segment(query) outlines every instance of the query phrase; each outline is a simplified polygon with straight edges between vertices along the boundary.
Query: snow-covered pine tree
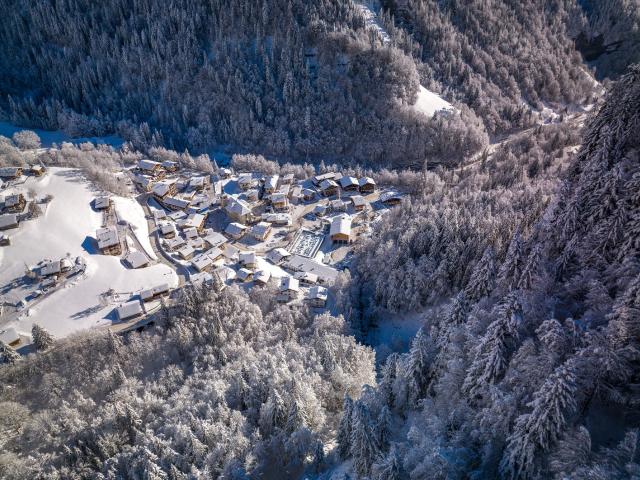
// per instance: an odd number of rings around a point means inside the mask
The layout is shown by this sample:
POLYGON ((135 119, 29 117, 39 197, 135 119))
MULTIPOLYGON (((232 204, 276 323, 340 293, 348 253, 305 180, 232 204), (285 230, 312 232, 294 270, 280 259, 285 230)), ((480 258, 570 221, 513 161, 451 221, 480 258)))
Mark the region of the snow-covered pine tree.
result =
POLYGON ((395 397, 394 394, 394 384, 396 377, 396 370, 398 362, 398 354, 395 352, 388 356, 386 361, 383 366, 380 380, 378 383, 378 390, 384 403, 391 408, 394 406, 395 397))
POLYGON ((388 453, 384 457, 380 457, 372 467, 371 480, 401 480, 402 466, 400 457, 394 444, 392 445, 388 453))
POLYGON ((353 400, 345 393, 344 399, 342 416, 340 421, 336 438, 338 453, 341 458, 344 459, 348 458, 351 454, 351 441, 352 431, 353 409, 353 400))
POLYGON ((351 440, 351 447, 350 452, 353 459, 355 471, 361 476, 368 476, 373 465, 380 452, 380 447, 376 435, 375 426, 368 408, 362 401, 356 401, 353 406, 351 440))
POLYGON ((508 362, 507 356, 510 342, 517 337, 517 324, 521 315, 521 307, 515 294, 510 294, 497 309, 498 318, 489 325, 486 332, 475 349, 474 358, 466 376, 463 388, 471 398, 477 396, 486 386, 495 382, 504 371, 508 362))
POLYGON ((535 394, 533 400, 528 404, 533 410, 529 413, 522 414, 516 421, 515 427, 507 440, 507 445, 501 463, 500 468, 503 475, 508 478, 529 478, 533 476, 537 467, 536 460, 540 458, 539 453, 547 451, 558 439, 563 432, 567 421, 567 415, 571 415, 576 407, 575 393, 577 388, 574 367, 574 363, 571 359, 558 367, 535 394))
POLYGON ((505 258, 500 269, 499 278, 505 284, 508 289, 512 289, 517 285, 524 265, 525 257, 524 246, 521 232, 519 228, 514 234, 511 241, 505 258))
POLYGON ((409 392, 410 400, 414 403, 424 397, 431 377, 431 365, 434 358, 434 346, 429 336, 425 333, 422 327, 412 341, 407 360, 405 375, 409 383, 410 390, 409 392))
POLYGON ((42 351, 46 350, 51 347, 54 343, 54 339, 45 329, 35 323, 32 328, 32 339, 37 351, 42 351))
POLYGON ((375 428, 377 436, 378 443, 382 451, 386 451, 389 446, 391 431, 391 413, 389 407, 385 404, 380 410, 377 419, 375 428))
POLYGON ((479 262, 475 265, 474 269, 465 289, 465 294, 469 301, 473 302, 490 294, 494 286, 495 280, 495 253, 492 246, 488 246, 485 250, 479 262))

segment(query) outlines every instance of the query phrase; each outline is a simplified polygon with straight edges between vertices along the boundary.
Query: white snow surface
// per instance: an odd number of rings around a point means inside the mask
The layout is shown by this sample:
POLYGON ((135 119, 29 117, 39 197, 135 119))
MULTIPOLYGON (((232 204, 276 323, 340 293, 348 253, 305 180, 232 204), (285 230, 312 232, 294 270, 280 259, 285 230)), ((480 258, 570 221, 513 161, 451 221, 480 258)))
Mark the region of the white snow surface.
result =
POLYGON ((54 131, 21 127, 16 126, 9 122, 4 122, 0 121, 0 135, 10 138, 14 133, 25 130, 30 130, 35 132, 40 138, 43 147, 50 147, 54 144, 60 144, 63 142, 68 142, 76 144, 84 143, 88 142, 96 144, 106 144, 118 148, 124 143, 122 138, 115 136, 93 137, 73 137, 61 131, 54 131))
POLYGON ((131 225, 133 232, 149 258, 153 260, 158 260, 154 252, 149 237, 149 232, 148 223, 142 206, 133 198, 117 197, 113 197, 115 208, 119 219, 127 222, 131 225))
POLYGON ((413 108, 429 117, 431 117, 438 111, 444 110, 449 111, 455 110, 451 104, 443 99, 437 94, 420 85, 417 100, 413 107, 413 108))
MULTIPOLYGON (((87 265, 86 272, 76 277, 62 288, 41 300, 32 301, 19 317, 0 328, 13 327, 20 331, 30 331, 32 324, 37 323, 45 328, 56 337, 63 337, 80 330, 110 324, 114 321, 111 314, 117 303, 125 301, 143 289, 167 282, 172 288, 178 285, 178 277, 171 268, 163 264, 157 264, 137 270, 127 269, 119 257, 102 255, 95 250, 95 231, 102 225, 102 214, 91 209, 91 202, 96 194, 77 169, 51 168, 45 177, 39 180, 31 178, 22 188, 34 188, 39 198, 49 193, 54 196, 44 215, 37 219, 23 222, 18 230, 10 230, 11 245, 0 250, 4 252, 4 257, 0 259, 0 285, 4 286, 13 281, 21 279, 25 271, 25 266, 32 266, 44 259, 58 260, 69 253, 74 260, 77 255, 83 257, 87 265), (118 297, 101 301, 100 295, 110 289, 114 289, 118 297)), ((2 299, 15 304, 25 292, 19 286, 2 293, 2 299)))

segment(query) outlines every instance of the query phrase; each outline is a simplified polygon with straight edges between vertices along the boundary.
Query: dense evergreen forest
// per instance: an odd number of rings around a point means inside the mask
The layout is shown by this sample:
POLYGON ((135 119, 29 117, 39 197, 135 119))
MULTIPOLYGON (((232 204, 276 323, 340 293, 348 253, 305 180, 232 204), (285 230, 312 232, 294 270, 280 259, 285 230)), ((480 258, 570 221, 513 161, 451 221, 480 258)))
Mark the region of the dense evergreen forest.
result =
POLYGON ((323 0, 318 2, 247 0, 230 2, 205 2, 138 0, 24 2, 4 0, 0 40, 7 47, 0 59, 0 106, 15 123, 96 135, 115 130, 140 147, 160 145, 200 152, 214 148, 230 148, 306 160, 320 157, 395 167, 447 162, 483 148, 487 135, 532 125, 543 105, 562 111, 569 106, 590 101, 594 89, 570 37, 568 23, 584 24, 583 15, 574 1, 493 2, 490 9, 481 1, 470 2, 418 0, 387 5, 380 15, 391 35, 391 42, 384 42, 368 28, 359 6, 352 0, 323 0), (438 115, 432 121, 406 106, 414 102, 420 81, 458 103, 458 114, 438 115))

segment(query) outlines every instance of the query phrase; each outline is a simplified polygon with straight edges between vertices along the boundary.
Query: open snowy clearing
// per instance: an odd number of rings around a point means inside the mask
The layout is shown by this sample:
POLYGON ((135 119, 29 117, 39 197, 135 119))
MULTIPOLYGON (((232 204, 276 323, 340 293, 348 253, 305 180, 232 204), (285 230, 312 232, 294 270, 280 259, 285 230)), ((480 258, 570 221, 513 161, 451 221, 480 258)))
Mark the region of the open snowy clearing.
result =
POLYGON ((80 171, 73 169, 53 168, 40 181, 31 177, 21 189, 33 188, 39 198, 50 193, 54 197, 42 217, 23 222, 18 229, 9 231, 11 245, 2 249, 3 256, 0 260, 0 283, 3 287, 2 300, 14 304, 25 297, 29 285, 20 285, 19 281, 25 273, 25 268, 33 266, 44 259, 57 260, 69 254, 73 258, 80 256, 87 262, 86 272, 76 277, 62 289, 54 292, 40 301, 35 300, 3 327, 15 327, 18 331, 29 332, 33 323, 38 323, 57 337, 62 337, 79 330, 112 323, 111 313, 117 302, 124 301, 142 289, 163 283, 176 286, 178 282, 175 272, 166 265, 158 264, 136 270, 128 269, 118 257, 101 255, 97 252, 94 239, 96 229, 102 226, 102 213, 93 210, 91 206, 95 193, 81 175, 80 171), (101 301, 101 295, 111 289, 116 292, 117 297, 101 301), (12 289, 4 288, 7 284, 18 281, 12 289))
POLYGON ((416 110, 427 115, 425 116, 431 117, 438 111, 444 110, 449 111, 455 110, 451 104, 443 99, 437 94, 428 90, 421 85, 420 86, 416 103, 412 107, 416 110))

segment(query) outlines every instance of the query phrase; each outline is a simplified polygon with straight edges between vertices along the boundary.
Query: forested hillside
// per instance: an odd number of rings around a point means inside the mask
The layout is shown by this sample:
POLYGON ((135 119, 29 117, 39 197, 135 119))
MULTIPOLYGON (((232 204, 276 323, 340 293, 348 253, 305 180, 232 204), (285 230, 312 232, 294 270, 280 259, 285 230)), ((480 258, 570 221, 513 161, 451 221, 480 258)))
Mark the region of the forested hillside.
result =
POLYGON ((567 20, 580 17, 580 10, 574 1, 511 1, 487 2, 480 0, 450 0, 439 2, 428 0, 388 0, 383 3, 387 8, 390 27, 398 44, 418 62, 420 75, 425 84, 440 88, 449 96, 469 106, 481 117, 490 133, 502 132, 532 124, 535 120, 530 110, 541 110, 546 106, 561 111, 567 106, 587 101, 594 94, 593 83, 586 73, 580 57, 568 35, 567 20))
POLYGON ((568 104, 589 102, 593 86, 567 33, 565 22, 574 13, 574 1, 529 3, 498 1, 489 8, 482 2, 410 1, 400 9, 391 3, 383 16, 393 40, 386 45, 368 29, 361 11, 352 0, 202 2, 139 0, 24 2, 4 0, 0 40, 6 47, 0 60, 0 105, 15 122, 94 135, 116 130, 140 147, 157 144, 200 152, 214 148, 229 148, 307 160, 319 157, 388 166, 422 166, 425 161, 449 163, 479 149, 487 142, 485 132, 498 133, 533 124, 537 117, 530 112, 549 106, 560 111, 568 104), (402 106, 415 102, 419 81, 461 103, 456 114, 438 115, 433 120, 402 106))
POLYGON ((263 311, 236 288, 217 295, 209 289, 188 291, 180 307, 166 312, 164 325, 148 333, 120 337, 110 333, 95 333, 58 342, 53 349, 0 368, 0 395, 1 427, 0 479, 47 478, 83 479, 87 478, 174 479, 203 478, 293 478, 325 468, 323 443, 333 439, 344 394, 358 395, 364 384, 374 384, 373 352, 347 336, 343 319, 326 315, 314 316, 305 311, 273 306, 273 302, 263 302, 263 311))
MULTIPOLYGON (((541 214, 513 215, 516 227, 507 245, 499 243, 500 236, 485 235, 476 252, 485 251, 466 281, 452 286, 463 286, 448 304, 433 312, 405 355, 392 354, 384 366, 377 390, 354 402, 347 398, 338 436, 342 458, 351 458, 357 474, 377 479, 424 478, 526 478, 599 479, 636 478, 640 471, 638 452, 638 381, 640 270, 638 263, 638 182, 640 178, 640 68, 636 66, 616 84, 596 116, 586 125, 582 146, 563 178, 562 187, 541 214), (498 262, 495 252, 506 252, 498 262)), ((477 233, 484 223, 477 221, 470 234, 460 227, 440 228, 441 244, 464 241, 470 236, 478 244, 477 233)), ((429 240, 433 241, 434 228, 409 227, 429 240)), ((410 303, 423 289, 412 288, 405 300, 410 303)), ((394 289, 398 302, 406 290, 394 289)), ((394 279, 396 274, 387 268, 387 275, 394 279)), ((428 293, 433 287, 427 283, 423 288, 428 293)))
POLYGON ((0 28, 0 41, 8 47, 0 60, 2 102, 14 121, 98 135, 115 128, 141 148, 155 143, 198 151, 227 145, 280 156, 340 158, 376 164, 422 164, 425 158, 454 146, 458 136, 474 150, 482 147, 484 129, 472 120, 461 122, 453 115, 432 124, 423 116, 400 106, 414 102, 419 80, 414 62, 397 49, 385 47, 367 33, 362 16, 350 0, 302 1, 170 2, 152 0, 89 2, 79 0, 60 2, 22 2, 6 0, 0 28), (434 144, 433 128, 450 129, 451 143, 434 144))

